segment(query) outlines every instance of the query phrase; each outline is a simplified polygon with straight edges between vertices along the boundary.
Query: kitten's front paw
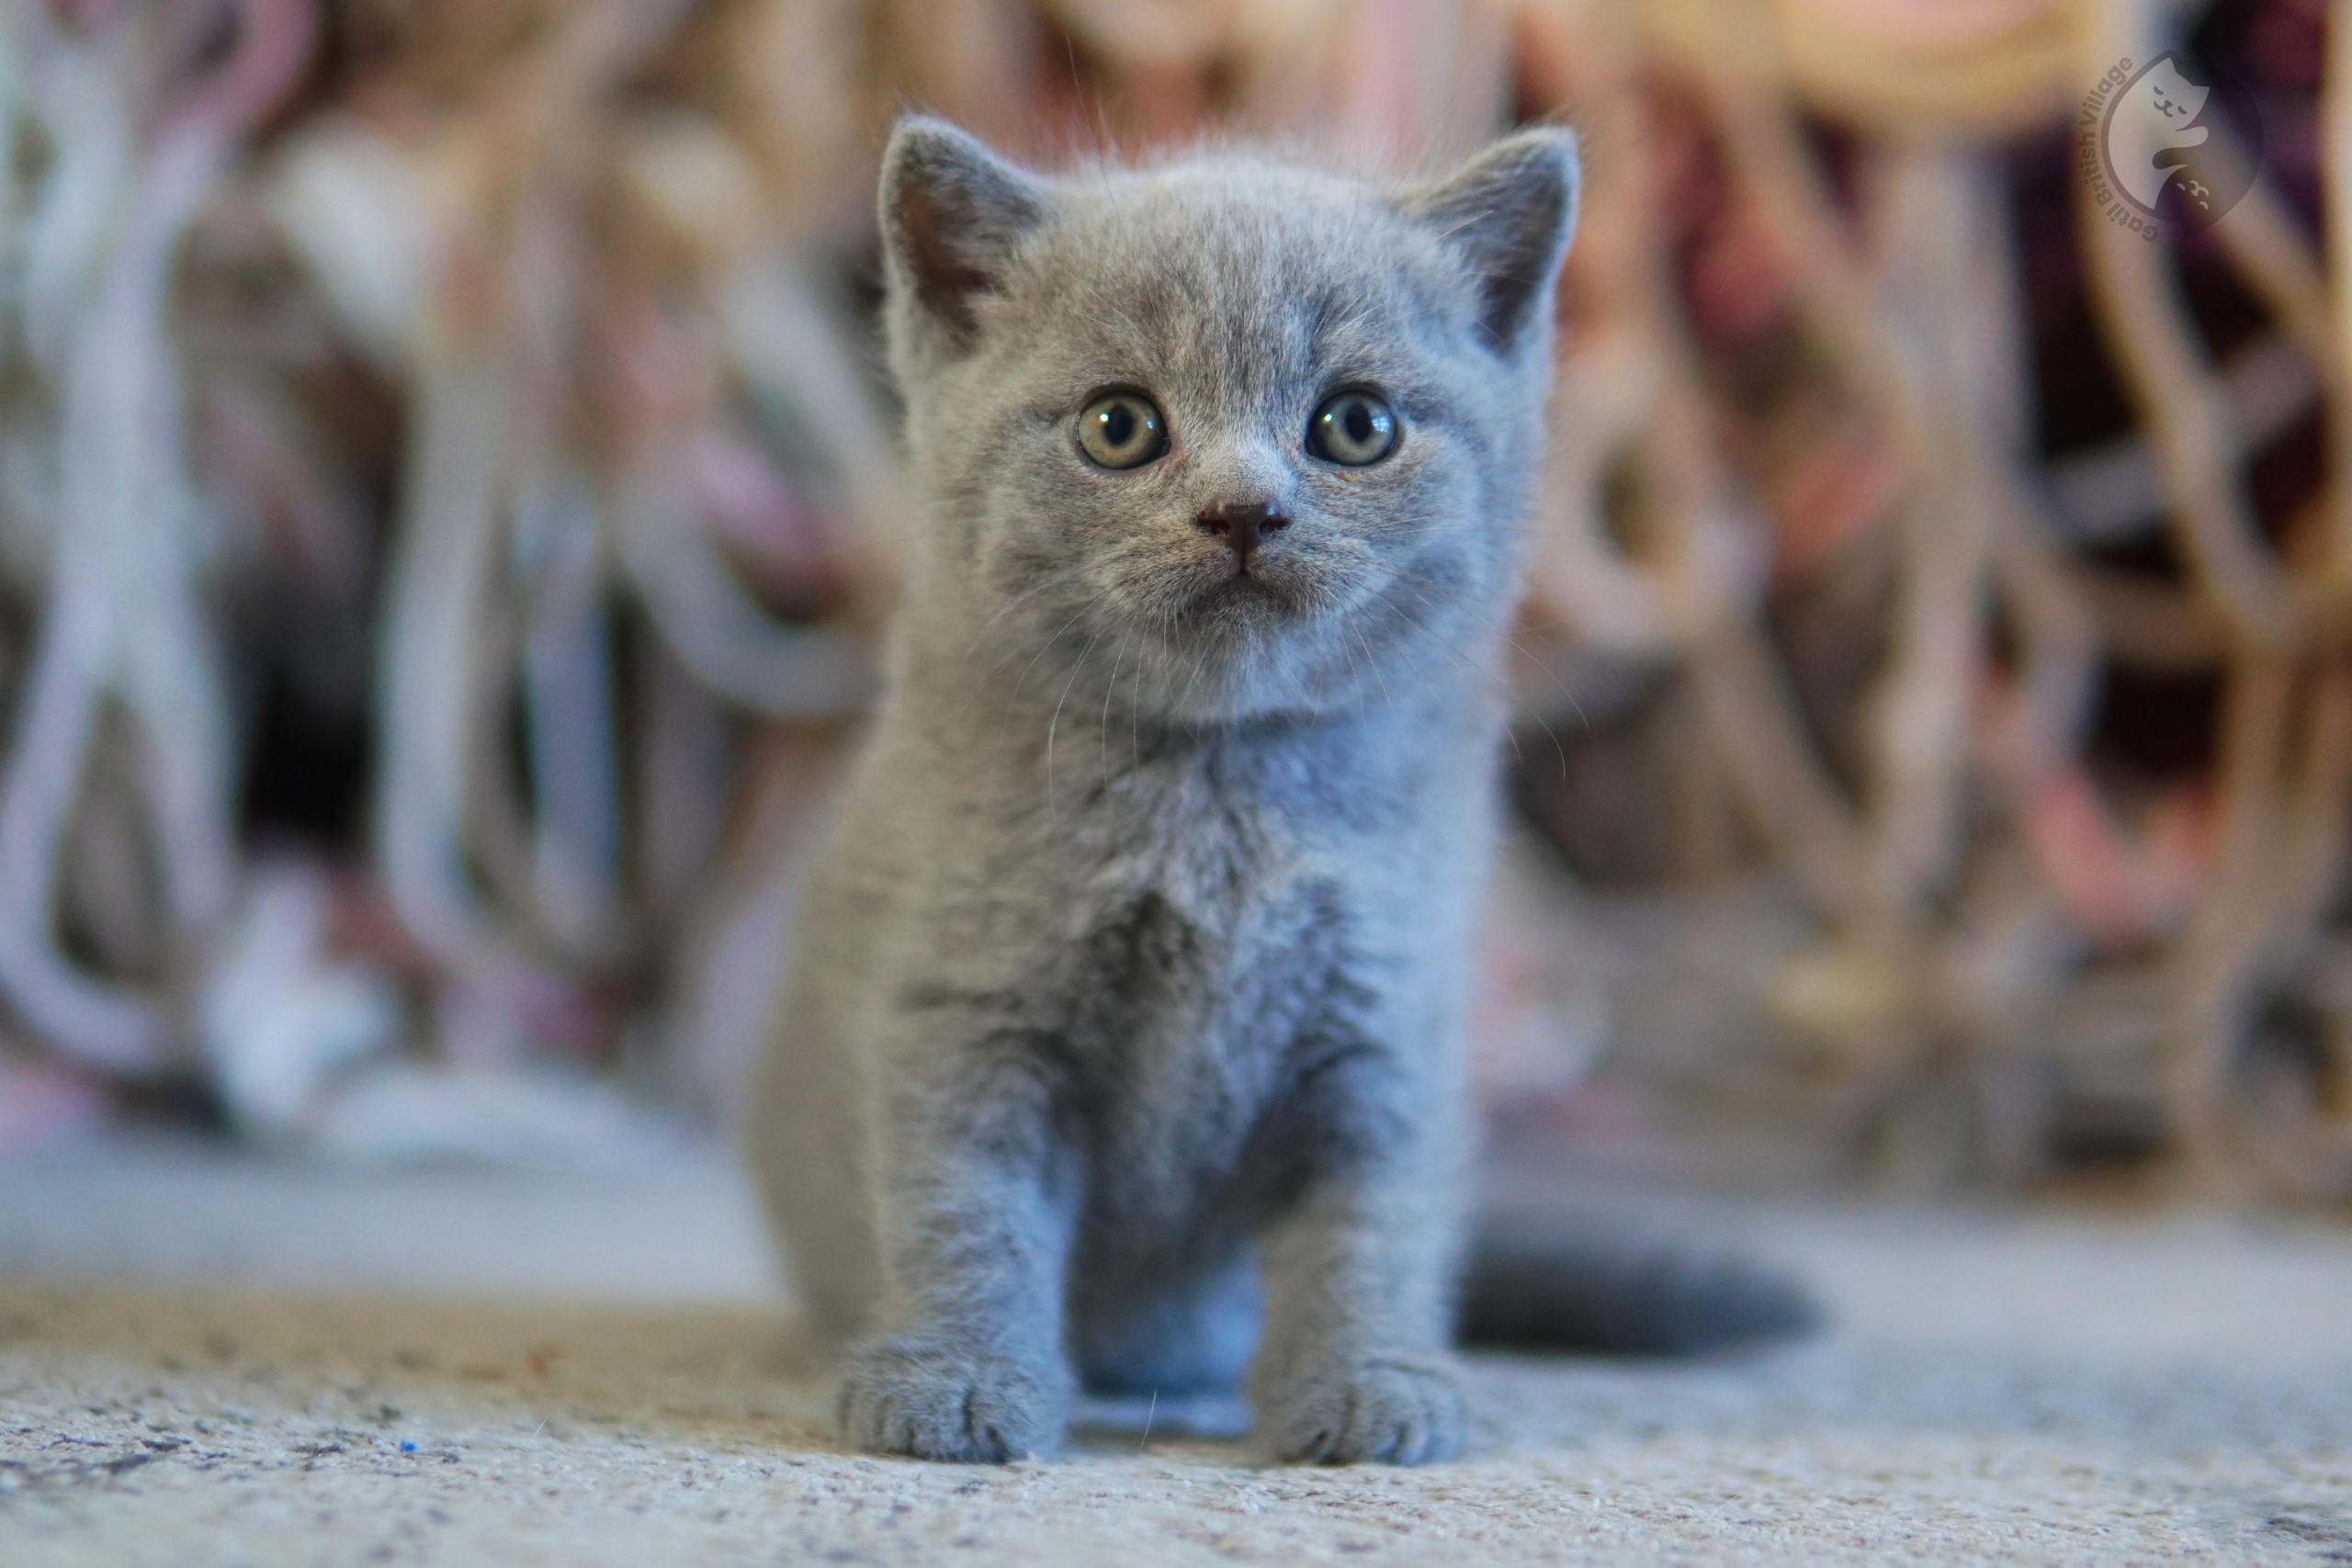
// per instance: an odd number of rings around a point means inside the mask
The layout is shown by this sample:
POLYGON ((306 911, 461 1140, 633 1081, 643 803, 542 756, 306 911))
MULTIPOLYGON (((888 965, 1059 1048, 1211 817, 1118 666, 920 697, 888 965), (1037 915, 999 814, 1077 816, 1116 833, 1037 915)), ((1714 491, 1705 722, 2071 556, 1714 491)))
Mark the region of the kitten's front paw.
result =
POLYGON ((839 1399, 840 1418, 847 1440, 869 1450, 951 1462, 1001 1462, 1053 1450, 1060 1442, 1073 1393, 1067 1369, 1041 1370, 999 1355, 906 1336, 875 1342, 851 1352, 839 1399))
POLYGON ((1449 1460, 1459 1454, 1468 1427, 1465 1401, 1452 1366, 1443 1358, 1373 1357, 1331 1366, 1272 1390, 1260 1400, 1260 1419, 1281 1458, 1286 1461, 1328 1463, 1372 1461, 1412 1465, 1449 1460))

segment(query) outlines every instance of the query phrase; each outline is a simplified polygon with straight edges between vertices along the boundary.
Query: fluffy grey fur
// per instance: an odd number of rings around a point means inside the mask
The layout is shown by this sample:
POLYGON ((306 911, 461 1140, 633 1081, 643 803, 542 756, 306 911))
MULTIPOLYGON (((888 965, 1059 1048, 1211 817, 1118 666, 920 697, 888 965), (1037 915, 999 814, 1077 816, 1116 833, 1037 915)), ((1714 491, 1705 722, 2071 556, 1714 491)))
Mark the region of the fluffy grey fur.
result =
POLYGON ((1285 1458, 1420 1462, 1457 1451, 1465 1413, 1449 1358, 1465 1136, 1461 1052, 1467 939, 1493 825, 1498 645, 1511 605, 1551 358, 1553 280, 1575 220, 1576 144, 1556 129, 1515 135, 1440 183, 1391 192, 1246 154, 1047 180, 1011 166, 949 125, 917 118, 899 126, 882 174, 890 366, 906 400, 908 463, 921 504, 880 705, 801 916, 797 958, 752 1115, 753 1153, 800 1281, 824 1324, 849 1346, 840 1406, 851 1438, 878 1451, 995 1461, 1056 1447, 1079 1383, 1171 1391, 1248 1380, 1261 1431, 1285 1458), (1111 388, 1140 389, 1165 412, 1168 453, 1132 470, 1095 467, 1075 434, 1080 412, 1111 388), (1394 407, 1402 436, 1384 461, 1348 468, 1309 452, 1309 417, 1335 391, 1374 388, 1394 407), (1240 555, 1216 520, 1252 506, 1286 522, 1240 555))

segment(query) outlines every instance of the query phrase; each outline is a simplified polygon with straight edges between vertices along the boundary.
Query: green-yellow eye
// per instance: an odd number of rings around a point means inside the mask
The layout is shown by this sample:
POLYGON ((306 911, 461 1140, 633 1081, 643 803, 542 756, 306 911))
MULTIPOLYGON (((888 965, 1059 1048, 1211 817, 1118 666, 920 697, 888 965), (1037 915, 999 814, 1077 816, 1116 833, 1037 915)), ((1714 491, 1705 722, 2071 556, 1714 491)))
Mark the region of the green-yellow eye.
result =
POLYGON ((1169 446, 1164 421, 1159 410, 1147 398, 1135 392, 1112 392, 1094 399, 1079 416, 1078 436, 1080 448, 1093 463, 1110 469, 1129 469, 1148 464, 1164 454, 1169 446))
POLYGON ((1357 390, 1341 392, 1325 400, 1310 421, 1307 444, 1313 455, 1344 466, 1365 466, 1381 460, 1395 447, 1398 435, 1397 420, 1387 403, 1374 393, 1357 390))

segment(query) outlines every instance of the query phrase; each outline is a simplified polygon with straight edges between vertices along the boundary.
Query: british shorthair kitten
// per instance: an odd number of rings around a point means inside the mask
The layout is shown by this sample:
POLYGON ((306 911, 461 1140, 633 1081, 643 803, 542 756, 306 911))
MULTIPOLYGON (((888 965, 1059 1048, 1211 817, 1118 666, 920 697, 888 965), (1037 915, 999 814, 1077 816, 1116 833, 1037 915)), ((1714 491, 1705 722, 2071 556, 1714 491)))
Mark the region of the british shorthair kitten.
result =
MULTIPOLYGON (((1462 1056, 1469 940, 1495 825, 1499 660, 1544 438, 1556 274, 1576 220, 1577 144, 1558 129, 1512 135, 1445 179, 1388 191, 1244 152, 1049 179, 1018 168, 939 120, 900 123, 881 175, 889 366, 905 400, 907 468, 918 505, 881 699, 798 919, 797 953, 751 1116, 754 1159, 805 1298, 846 1350, 840 1411, 852 1441, 941 1461, 1002 1461, 1055 1448, 1079 1387, 1173 1393, 1248 1382, 1261 1433, 1283 1458, 1416 1463, 1455 1454, 1466 1423, 1451 1353, 1463 1257, 1467 1111, 1462 1056)), ((1703 1341, 1783 1327, 1802 1303, 1743 1278, 1675 1282, 1650 1272, 1626 1288, 1703 1341)), ((1623 1316, 1603 1260, 1562 1288, 1569 1314, 1623 1316)))

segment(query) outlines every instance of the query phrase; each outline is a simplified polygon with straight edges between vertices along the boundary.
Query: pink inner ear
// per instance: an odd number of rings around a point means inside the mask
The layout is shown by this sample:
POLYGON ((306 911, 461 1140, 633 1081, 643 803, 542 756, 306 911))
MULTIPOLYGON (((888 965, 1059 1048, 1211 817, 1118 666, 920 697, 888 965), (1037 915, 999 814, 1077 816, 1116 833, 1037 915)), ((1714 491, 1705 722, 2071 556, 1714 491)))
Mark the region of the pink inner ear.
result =
POLYGON ((977 327, 971 303, 972 297, 989 286, 989 274, 966 256, 955 242, 955 225, 941 209, 940 191, 909 192, 900 208, 899 222, 904 258, 919 300, 960 336, 968 336, 977 327))
POLYGON ((1479 325, 1498 350, 1510 349, 1532 320, 1535 304, 1544 295, 1565 250, 1577 206, 1575 156, 1551 138, 1547 146, 1532 135, 1498 144, 1451 179, 1411 198, 1410 207, 1433 225, 1478 276, 1482 293, 1479 325))
POLYGON ((903 130, 889 159, 888 221, 899 260, 918 302, 957 340, 967 340, 977 328, 974 299, 988 288, 1023 233, 1044 219, 1045 197, 1025 173, 1000 160, 974 140, 944 125, 929 124, 903 130))

